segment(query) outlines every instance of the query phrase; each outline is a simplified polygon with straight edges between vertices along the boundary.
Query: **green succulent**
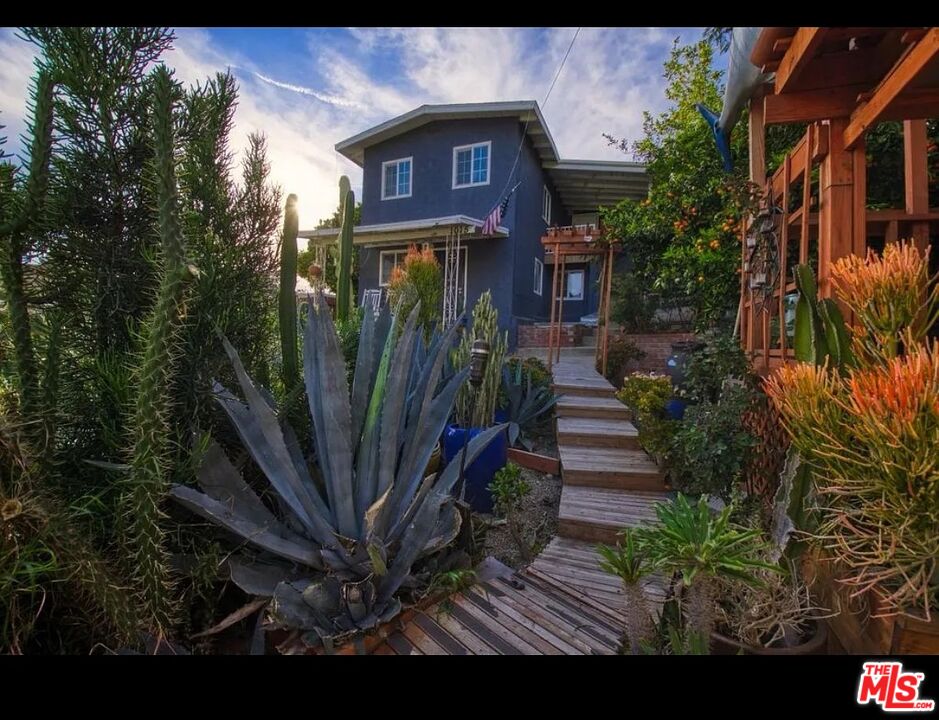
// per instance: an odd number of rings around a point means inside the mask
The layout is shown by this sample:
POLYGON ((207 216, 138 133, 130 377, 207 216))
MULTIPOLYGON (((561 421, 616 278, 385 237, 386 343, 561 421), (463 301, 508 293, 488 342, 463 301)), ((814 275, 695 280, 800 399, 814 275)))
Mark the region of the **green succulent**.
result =
POLYGON ((522 378, 523 365, 518 362, 511 371, 508 365, 504 365, 502 371, 502 389, 507 401, 505 408, 509 424, 508 434, 510 445, 520 442, 526 449, 531 450, 532 444, 525 434, 525 429, 541 416, 555 406, 559 398, 554 393, 550 386, 541 386, 533 384, 531 371, 524 372, 525 380, 523 385, 522 378))
MULTIPOLYGON (((248 486, 217 444, 211 444, 197 479, 204 493, 178 484, 170 495, 189 509, 232 532, 274 558, 252 562, 243 559, 232 562, 232 579, 248 593, 272 597, 272 615, 280 625, 310 631, 303 638, 313 644, 375 627, 400 612, 399 590, 405 582, 413 585, 412 569, 418 560, 447 546, 460 532, 460 517, 450 493, 459 476, 460 454, 443 471, 425 481, 424 470, 451 413, 457 392, 467 378, 467 367, 444 380, 440 377, 457 325, 426 348, 416 327, 419 305, 410 314, 400 335, 393 332, 387 306, 378 318, 365 312, 351 391, 334 323, 321 295, 309 307, 303 342, 304 375, 312 423, 316 471, 312 474, 289 425, 278 420, 271 401, 248 378, 236 351, 225 341, 245 402, 217 384, 217 399, 235 425, 247 451, 266 476, 278 500, 279 512, 273 513, 248 486)), ((467 445, 468 464, 505 428, 504 424, 483 432, 467 445)))

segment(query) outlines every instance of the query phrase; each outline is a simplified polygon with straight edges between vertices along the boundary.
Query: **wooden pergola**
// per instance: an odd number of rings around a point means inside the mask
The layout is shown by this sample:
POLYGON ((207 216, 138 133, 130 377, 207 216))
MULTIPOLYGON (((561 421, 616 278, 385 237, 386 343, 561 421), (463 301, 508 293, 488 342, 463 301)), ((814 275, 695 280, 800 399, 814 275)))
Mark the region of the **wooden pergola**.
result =
POLYGON ((602 374, 606 375, 610 300, 614 255, 620 249, 617 241, 601 241, 602 230, 593 225, 581 226, 570 227, 551 227, 540 240, 545 249, 545 261, 553 264, 548 355, 548 369, 552 369, 554 361, 560 361, 561 334, 564 297, 559 281, 559 274, 563 280, 567 258, 575 258, 578 263, 596 256, 604 259, 600 280, 600 306, 598 310, 598 335, 596 351, 597 364, 602 374))
POLYGON ((765 73, 775 72, 774 82, 764 84, 749 101, 750 179, 766 189, 766 200, 775 226, 777 269, 775 289, 763 285, 766 265, 751 268, 752 250, 756 246, 753 222, 744 232, 741 280, 740 339, 755 368, 765 373, 794 358, 787 340, 787 308, 796 291, 791 272, 795 263, 810 263, 816 266, 820 297, 831 297, 831 263, 848 254, 864 255, 868 246, 911 237, 921 249, 927 247, 939 228, 939 208, 929 208, 926 118, 939 118, 939 28, 790 27, 763 28, 749 59, 765 73), (882 121, 903 121, 905 208, 867 210, 867 164, 865 132, 882 121), (808 123, 808 130, 771 178, 766 178, 765 129, 769 124, 808 123), (813 168, 819 167, 817 187, 813 187, 813 168))

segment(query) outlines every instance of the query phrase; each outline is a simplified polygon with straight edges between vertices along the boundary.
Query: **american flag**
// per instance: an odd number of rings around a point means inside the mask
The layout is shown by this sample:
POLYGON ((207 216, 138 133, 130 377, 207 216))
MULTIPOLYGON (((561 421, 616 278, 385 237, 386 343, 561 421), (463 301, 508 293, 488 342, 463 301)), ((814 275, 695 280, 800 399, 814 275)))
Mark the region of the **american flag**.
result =
POLYGON ((481 231, 482 235, 491 235, 495 233, 500 225, 510 199, 512 195, 518 187, 520 182, 509 192, 501 203, 488 215, 483 224, 481 231))

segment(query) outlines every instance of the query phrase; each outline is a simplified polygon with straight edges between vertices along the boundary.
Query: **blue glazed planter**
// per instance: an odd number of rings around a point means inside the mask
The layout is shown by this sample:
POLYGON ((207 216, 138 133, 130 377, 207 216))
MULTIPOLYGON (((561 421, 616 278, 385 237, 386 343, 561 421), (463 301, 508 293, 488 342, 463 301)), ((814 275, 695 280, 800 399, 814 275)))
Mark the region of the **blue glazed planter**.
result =
POLYGON ((683 399, 674 397, 665 403, 665 411, 668 417, 674 420, 682 420, 688 403, 683 399))
MULTIPOLYGON (((497 471, 507 464, 507 447, 506 434, 502 433, 492 440, 477 458, 465 467, 466 500, 474 511, 484 513, 493 513, 493 500, 488 487, 497 471)), ((465 441, 466 429, 448 424, 443 437, 443 449, 445 461, 449 464, 462 449, 465 441)), ((484 428, 469 428, 470 440, 482 432, 484 428)))

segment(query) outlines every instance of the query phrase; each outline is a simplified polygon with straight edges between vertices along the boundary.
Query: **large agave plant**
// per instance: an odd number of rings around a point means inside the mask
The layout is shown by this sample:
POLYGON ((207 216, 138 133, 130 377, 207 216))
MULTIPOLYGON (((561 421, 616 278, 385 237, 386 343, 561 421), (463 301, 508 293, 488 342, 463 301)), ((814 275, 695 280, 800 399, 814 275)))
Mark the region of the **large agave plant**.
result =
POLYGON ((507 366, 502 367, 502 387, 508 401, 506 411, 509 423, 508 434, 510 444, 514 446, 518 440, 527 450, 531 450, 532 444, 525 433, 526 428, 540 416, 552 408, 561 397, 556 396, 550 386, 533 386, 531 373, 525 370, 523 383, 522 377, 522 363, 517 363, 514 370, 507 366))
MULTIPOLYGON (((186 507, 240 537, 262 552, 250 559, 243 556, 230 562, 234 582, 251 594, 272 597, 271 614, 281 626, 311 631, 304 636, 307 641, 326 640, 372 627, 393 617, 402 607, 397 593, 403 584, 415 585, 412 569, 418 560, 445 547, 459 534, 460 518, 450 493, 459 476, 459 455, 439 474, 425 478, 424 471, 453 408, 455 395, 469 373, 465 367, 444 380, 441 372, 457 326, 425 346, 416 325, 419 307, 413 308, 400 334, 393 332, 387 309, 378 317, 365 312, 350 394, 345 365, 332 317, 320 296, 309 308, 303 344, 304 376, 312 422, 315 461, 312 475, 291 427, 278 420, 271 398, 252 383, 234 349, 224 341, 244 396, 244 401, 217 384, 215 395, 237 429, 246 449, 268 479, 277 500, 277 512, 272 511, 247 484, 216 443, 209 446, 197 480, 204 493, 178 484, 170 494, 186 507)), ((469 464, 505 426, 495 426, 472 440, 466 450, 469 464)))

